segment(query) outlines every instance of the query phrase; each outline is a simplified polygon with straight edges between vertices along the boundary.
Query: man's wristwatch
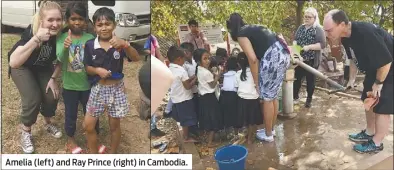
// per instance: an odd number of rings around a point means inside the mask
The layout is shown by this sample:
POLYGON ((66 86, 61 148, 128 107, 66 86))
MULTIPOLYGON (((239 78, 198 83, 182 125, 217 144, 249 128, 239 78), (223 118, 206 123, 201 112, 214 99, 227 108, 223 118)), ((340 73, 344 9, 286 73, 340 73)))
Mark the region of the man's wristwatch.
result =
POLYGON ((377 85, 383 84, 384 81, 380 81, 376 79, 375 82, 375 84, 379 84, 377 85))

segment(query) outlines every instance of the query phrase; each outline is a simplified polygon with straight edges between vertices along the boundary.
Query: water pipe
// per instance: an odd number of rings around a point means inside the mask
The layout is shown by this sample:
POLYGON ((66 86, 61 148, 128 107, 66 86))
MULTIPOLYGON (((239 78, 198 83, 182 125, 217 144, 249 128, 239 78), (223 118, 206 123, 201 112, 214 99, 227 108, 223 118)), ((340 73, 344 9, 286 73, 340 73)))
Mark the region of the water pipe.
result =
MULTIPOLYGON (((295 116, 293 104, 294 103, 293 98, 293 84, 296 79, 295 78, 295 67, 299 66, 303 68, 307 71, 313 74, 321 79, 325 81, 329 84, 337 88, 338 89, 330 93, 333 93, 347 90, 347 89, 338 83, 332 80, 327 76, 324 75, 324 74, 310 66, 304 63, 301 57, 295 53, 294 53, 290 56, 291 58, 291 62, 290 66, 286 72, 284 81, 282 87, 282 101, 283 109, 281 114, 282 116, 293 117, 295 116)), ((293 42, 293 45, 296 45, 296 42, 293 42)))

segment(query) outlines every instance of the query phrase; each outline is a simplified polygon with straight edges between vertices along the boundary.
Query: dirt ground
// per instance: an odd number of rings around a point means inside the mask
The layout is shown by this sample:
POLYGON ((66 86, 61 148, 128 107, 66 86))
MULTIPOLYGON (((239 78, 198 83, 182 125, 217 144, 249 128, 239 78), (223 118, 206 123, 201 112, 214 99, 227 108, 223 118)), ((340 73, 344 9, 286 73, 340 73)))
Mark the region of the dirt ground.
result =
MULTIPOLYGON (((316 90, 312 108, 308 109, 303 107, 306 98, 301 98, 301 102, 295 105, 294 110, 297 115, 294 119, 279 119, 275 127, 276 133, 275 142, 271 143, 261 142, 256 139, 254 144, 250 145, 245 145, 249 151, 246 163, 246 170, 256 170, 267 169, 271 167, 279 169, 297 169, 301 170, 318 169, 331 170, 343 168, 363 159, 371 156, 374 154, 359 154, 352 150, 354 143, 348 140, 348 134, 358 132, 365 127, 365 114, 360 100, 341 97, 334 95, 329 95, 325 92, 316 90)), ((215 149, 208 149, 200 146, 200 155, 205 167, 212 167, 212 169, 218 169, 217 164, 214 159, 214 155, 215 149)), ((384 146, 384 152, 393 153, 393 121, 390 126, 389 132, 383 142, 384 146)), ((227 145, 230 141, 224 141, 221 146, 227 145)))
MULTIPOLYGON (((19 93, 11 79, 8 79, 8 73, 7 75, 8 65, 7 54, 12 46, 21 36, 17 34, 2 34, 2 106, 2 135, 2 153, 15 154, 23 153, 20 146, 20 129, 18 125, 20 124, 20 116, 21 106, 19 93)), ((122 132, 120 145, 118 149, 118 153, 128 154, 131 153, 150 153, 150 141, 148 137, 149 127, 149 122, 140 120, 136 108, 139 98, 138 94, 140 89, 137 76, 138 71, 144 62, 139 62, 133 63, 125 62, 124 70, 125 76, 125 82, 129 101, 131 105, 131 111, 121 122, 121 128, 122 132)), ((43 117, 39 115, 37 122, 32 128, 33 137, 35 146, 35 153, 43 154, 60 153, 66 153, 65 145, 66 143, 66 136, 64 130, 64 105, 62 99, 60 99, 54 120, 54 123, 63 131, 63 137, 59 139, 56 139, 48 135, 43 128, 43 117)), ((108 147, 110 144, 110 136, 109 131, 108 118, 103 115, 100 119, 100 130, 99 141, 108 147)), ((78 118, 76 136, 75 136, 79 145, 84 149, 86 149, 86 142, 82 127, 82 122, 83 118, 82 111, 80 108, 80 114, 78 118)))
MULTIPOLYGON (((248 148, 248 155, 246 161, 246 170, 258 170, 267 169, 270 167, 283 170, 290 170, 297 169, 301 170, 312 169, 322 169, 326 170, 343 169, 363 159, 370 158, 374 154, 359 154, 352 150, 353 143, 348 138, 348 134, 358 132, 366 126, 365 115, 360 99, 356 99, 327 94, 327 92, 319 90, 315 90, 312 108, 308 109, 304 108, 306 97, 305 87, 302 87, 300 96, 302 101, 294 106, 294 111, 298 115, 292 119, 279 118, 275 128, 276 132, 275 142, 271 143, 261 142, 257 139, 250 145, 242 144, 248 148)), ((234 141, 223 139, 223 135, 217 135, 216 138, 221 144, 216 148, 208 148, 206 145, 206 136, 199 136, 203 139, 202 143, 195 145, 197 152, 192 155, 202 162, 202 170, 215 170, 219 169, 214 158, 215 152, 217 148, 233 143, 234 141)), ((383 142, 384 146, 384 152, 393 153, 393 122, 391 122, 389 132, 383 142)), ((357 88, 346 93, 360 96, 360 87, 362 90, 362 77, 356 79, 357 88)), ((165 124, 161 127, 162 131, 173 128, 165 124)), ((321 86, 325 83, 317 83, 321 86)), ((193 164, 198 164, 198 162, 193 162, 193 164)), ((230 137, 234 135, 230 133, 230 137)))

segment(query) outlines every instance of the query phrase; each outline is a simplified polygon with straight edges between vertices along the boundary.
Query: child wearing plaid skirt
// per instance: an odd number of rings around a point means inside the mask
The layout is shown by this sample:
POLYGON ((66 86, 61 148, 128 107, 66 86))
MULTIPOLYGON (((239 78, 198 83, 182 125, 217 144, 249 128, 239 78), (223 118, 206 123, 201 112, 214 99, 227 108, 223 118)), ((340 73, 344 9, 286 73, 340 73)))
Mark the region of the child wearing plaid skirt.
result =
POLYGON ((84 126, 86 133, 89 152, 94 154, 106 152, 106 147, 102 145, 97 146, 97 135, 94 128, 97 120, 99 116, 106 112, 108 113, 111 137, 111 145, 108 153, 112 154, 116 153, 120 140, 121 133, 120 124, 120 119, 124 117, 129 112, 129 108, 123 80, 123 59, 127 56, 131 62, 131 60, 138 61, 138 52, 125 41, 117 37, 114 32, 116 24, 114 12, 108 8, 104 7, 97 10, 93 17, 93 22, 97 34, 97 38, 87 41, 85 45, 85 52, 84 63, 92 85, 91 92, 87 105, 87 113, 85 117, 84 126))

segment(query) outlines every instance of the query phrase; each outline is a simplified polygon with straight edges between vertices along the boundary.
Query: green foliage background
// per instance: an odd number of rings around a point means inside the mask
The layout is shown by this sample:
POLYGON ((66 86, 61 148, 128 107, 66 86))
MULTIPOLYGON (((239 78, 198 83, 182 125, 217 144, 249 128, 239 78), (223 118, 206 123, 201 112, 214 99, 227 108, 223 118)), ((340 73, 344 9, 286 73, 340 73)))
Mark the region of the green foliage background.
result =
POLYGON ((152 17, 152 34, 162 38, 177 37, 177 25, 182 24, 186 24, 190 19, 194 19, 201 23, 211 22, 225 26, 225 22, 231 13, 236 12, 240 13, 247 23, 264 25, 276 32, 281 33, 290 40, 294 32, 302 22, 303 11, 308 7, 315 7, 318 11, 321 24, 325 13, 332 9, 338 8, 346 11, 351 20, 371 22, 381 26, 389 31, 393 30, 393 1, 384 1, 380 0, 368 1, 302 1, 298 0, 288 1, 185 1, 164 0, 160 1, 151 1, 152 17), (378 7, 382 7, 382 16, 378 12, 378 7))

